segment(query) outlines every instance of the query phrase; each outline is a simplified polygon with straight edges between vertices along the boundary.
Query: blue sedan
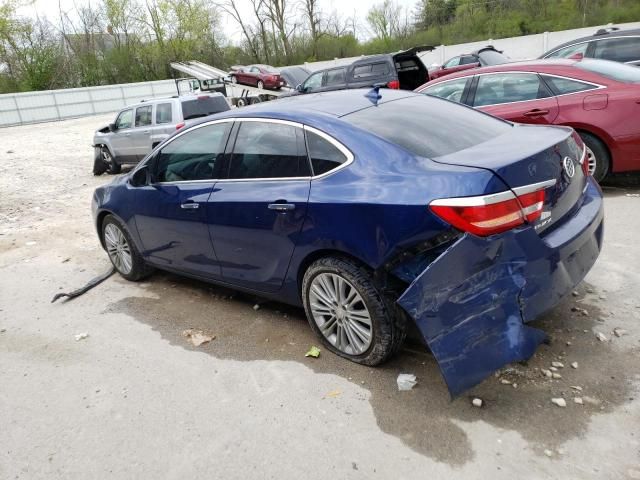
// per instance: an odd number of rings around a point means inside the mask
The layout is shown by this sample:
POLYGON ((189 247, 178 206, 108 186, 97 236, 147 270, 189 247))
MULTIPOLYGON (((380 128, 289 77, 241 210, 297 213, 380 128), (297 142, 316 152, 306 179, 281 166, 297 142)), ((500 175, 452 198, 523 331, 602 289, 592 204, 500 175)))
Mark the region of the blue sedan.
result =
POLYGON ((509 362, 527 360, 546 336, 528 323, 558 303, 583 279, 600 254, 603 232, 602 191, 588 174, 584 144, 570 128, 512 124, 448 101, 410 92, 351 90, 289 98, 219 114, 174 134, 131 171, 95 191, 92 210, 100 240, 116 269, 128 280, 140 280, 157 268, 235 288, 304 308, 310 325, 328 350, 361 364, 378 365, 401 347, 409 321, 415 323, 436 359, 452 395, 460 394, 509 362))

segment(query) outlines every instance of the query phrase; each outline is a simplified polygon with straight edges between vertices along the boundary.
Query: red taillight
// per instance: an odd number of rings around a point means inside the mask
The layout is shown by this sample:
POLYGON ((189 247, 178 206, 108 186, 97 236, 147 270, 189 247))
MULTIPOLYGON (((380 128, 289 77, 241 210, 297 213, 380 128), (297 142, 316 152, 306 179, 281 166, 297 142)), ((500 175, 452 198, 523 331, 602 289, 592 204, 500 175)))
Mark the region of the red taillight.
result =
POLYGON ((539 219, 543 210, 546 188, 555 184, 555 179, 537 184, 517 188, 513 191, 507 191, 495 194, 475 197, 465 197, 435 200, 428 206, 437 216, 457 229, 480 236, 487 236, 503 232, 528 222, 532 223, 539 219))
POLYGON ((400 82, 397 80, 393 80, 387 83, 387 87, 391 89, 400 89, 400 82))
POLYGON ((202 95, 197 97, 198 100, 205 100, 209 98, 211 98, 207 95, 202 95))
POLYGON ((178 130, 184 127, 185 125, 185 123, 183 122, 181 122, 176 125, 176 130, 178 130))

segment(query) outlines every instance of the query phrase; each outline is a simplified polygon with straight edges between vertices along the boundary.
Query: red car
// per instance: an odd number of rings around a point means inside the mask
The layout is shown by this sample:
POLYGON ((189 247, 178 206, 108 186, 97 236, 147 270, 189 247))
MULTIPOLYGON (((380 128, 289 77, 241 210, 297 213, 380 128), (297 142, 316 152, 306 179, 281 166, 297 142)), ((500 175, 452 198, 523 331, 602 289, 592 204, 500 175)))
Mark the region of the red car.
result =
POLYGON ((640 69, 620 63, 601 60, 584 59, 580 60, 541 60, 514 63, 462 72, 423 84, 416 91, 466 104, 507 120, 521 123, 563 125, 572 127, 579 133, 587 147, 590 171, 597 180, 601 180, 610 172, 640 170, 640 69))
POLYGON ((448 75, 462 71, 473 69, 485 66, 492 66, 504 64, 512 61, 500 51, 496 50, 493 46, 487 46, 469 54, 459 55, 448 60, 441 66, 429 71, 429 79, 432 80, 448 75))
POLYGON ((275 68, 268 65, 256 64, 258 65, 254 65, 238 67, 230 72, 230 76, 232 83, 237 83, 251 86, 255 86, 261 89, 279 89, 286 84, 286 83, 275 68))

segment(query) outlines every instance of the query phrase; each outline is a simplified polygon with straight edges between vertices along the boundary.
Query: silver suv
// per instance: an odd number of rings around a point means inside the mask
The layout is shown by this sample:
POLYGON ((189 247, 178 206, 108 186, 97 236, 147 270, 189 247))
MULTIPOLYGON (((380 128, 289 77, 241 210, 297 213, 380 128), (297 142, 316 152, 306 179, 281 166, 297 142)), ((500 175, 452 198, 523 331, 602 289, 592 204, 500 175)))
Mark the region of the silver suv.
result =
POLYGON ((229 104, 221 93, 203 93, 196 95, 192 94, 144 101, 126 107, 118 113, 114 122, 96 131, 93 138, 94 156, 93 175, 99 175, 105 172, 115 174, 119 173, 123 164, 136 164, 141 160, 166 138, 176 131, 202 117, 229 110, 229 104))

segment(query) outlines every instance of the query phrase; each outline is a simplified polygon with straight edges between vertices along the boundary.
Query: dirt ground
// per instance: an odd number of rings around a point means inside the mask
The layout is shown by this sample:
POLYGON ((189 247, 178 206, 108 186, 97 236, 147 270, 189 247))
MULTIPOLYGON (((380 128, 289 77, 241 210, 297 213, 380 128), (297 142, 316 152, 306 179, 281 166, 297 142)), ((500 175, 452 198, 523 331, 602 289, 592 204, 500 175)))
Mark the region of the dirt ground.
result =
POLYGON ((85 479, 89 478, 352 479, 640 479, 640 189, 606 188, 606 234, 604 251, 594 269, 569 300, 535 323, 551 335, 551 345, 543 345, 527 365, 514 365, 452 402, 433 358, 418 343, 411 343, 389 363, 377 369, 355 365, 324 351, 317 360, 303 355, 316 342, 300 310, 161 272, 138 285, 114 276, 85 295, 70 302, 49 303, 54 293, 76 289, 110 267, 105 253, 101 250, 91 221, 90 202, 93 189, 111 178, 92 176, 92 131, 112 118, 103 116, 46 124, 0 129, 0 478, 85 479), (195 348, 181 333, 188 328, 200 329, 217 337, 210 343, 195 348), (419 384, 410 392, 398 392, 395 379, 399 373, 415 373, 419 384), (564 363, 556 380, 542 375, 554 360, 564 363), (552 404, 551 398, 566 398, 565 409, 552 404), (482 409, 471 405, 474 396, 485 400, 482 409), (85 332, 89 337, 76 341, 75 335, 85 332))

